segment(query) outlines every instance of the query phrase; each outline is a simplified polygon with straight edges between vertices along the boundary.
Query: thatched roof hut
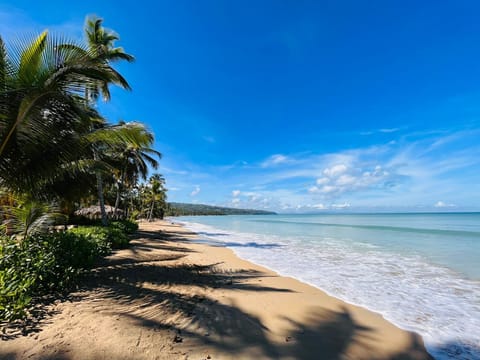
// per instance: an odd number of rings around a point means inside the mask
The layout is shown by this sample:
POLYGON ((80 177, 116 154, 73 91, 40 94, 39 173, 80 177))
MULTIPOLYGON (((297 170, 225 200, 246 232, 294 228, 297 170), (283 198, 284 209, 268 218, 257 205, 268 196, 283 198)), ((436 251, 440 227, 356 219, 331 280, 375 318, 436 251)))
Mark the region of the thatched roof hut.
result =
MULTIPOLYGON (((80 216, 81 216, 93 219, 97 219, 101 218, 101 213, 100 206, 98 205, 93 205, 93 206, 82 208, 74 212, 75 215, 80 216)), ((114 212, 114 207, 109 205, 105 205, 105 210, 107 214, 107 216, 112 217, 119 217, 123 216, 124 211, 120 209, 117 209, 115 215, 114 212)))

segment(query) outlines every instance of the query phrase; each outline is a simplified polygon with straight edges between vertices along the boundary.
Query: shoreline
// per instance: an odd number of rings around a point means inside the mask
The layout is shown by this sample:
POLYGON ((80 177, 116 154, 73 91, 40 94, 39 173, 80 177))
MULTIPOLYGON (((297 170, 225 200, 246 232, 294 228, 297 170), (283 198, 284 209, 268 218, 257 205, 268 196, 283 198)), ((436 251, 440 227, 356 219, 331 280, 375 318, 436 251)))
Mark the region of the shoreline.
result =
MULTIPOLYGON (((225 220, 206 217, 185 217, 177 219, 192 231, 197 231, 206 243, 228 247, 242 258, 265 267, 283 276, 290 276, 343 301, 380 314, 387 320, 403 330, 414 332, 420 335, 428 352, 435 358, 446 359, 455 354, 460 357, 475 358, 480 356, 478 340, 474 335, 480 324, 475 316, 478 312, 475 295, 479 289, 478 280, 472 279, 453 266, 435 260, 435 256, 440 257, 446 253, 449 238, 428 234, 423 238, 412 241, 405 234, 393 235, 378 229, 363 234, 355 229, 343 233, 341 229, 319 226, 323 224, 386 224, 386 220, 363 222, 364 218, 342 216, 334 221, 324 217, 301 217, 297 219, 294 215, 284 215, 277 221, 264 217, 233 217, 225 220), (434 249, 426 254, 421 253, 428 249, 429 238, 435 240, 441 250, 434 249), (405 245, 406 252, 396 251, 405 245), (313 224, 307 230, 302 228, 308 224, 313 224)), ((433 218, 429 221, 407 218, 391 218, 387 219, 396 226, 407 226, 406 220, 414 220, 413 224, 428 224, 435 230, 440 218, 433 218)), ((453 220, 451 226, 459 228, 459 222, 453 220)), ((463 264, 468 264, 467 256, 463 264)), ((459 242, 458 251, 462 249, 459 242)))
MULTIPOLYGON (((207 247, 207 248, 219 248, 229 252, 229 258, 230 262, 232 257, 236 258, 235 262, 240 261, 247 268, 260 269, 271 276, 278 277, 282 283, 285 283, 293 288, 310 288, 314 293, 317 291, 321 293, 323 297, 327 297, 338 303, 343 307, 348 309, 351 307, 359 310, 359 311, 371 313, 374 317, 378 317, 392 326, 403 332, 409 333, 415 338, 414 342, 419 341, 428 358, 432 358, 425 349, 422 337, 417 333, 411 330, 405 329, 387 319, 381 314, 365 306, 360 305, 343 300, 308 282, 288 275, 282 274, 276 270, 271 268, 266 265, 260 264, 247 259, 243 258, 232 249, 221 245, 208 244, 208 241, 197 241, 199 236, 196 232, 192 243, 207 247)), ((188 227, 181 223, 177 222, 173 219, 166 219, 175 225, 191 231, 188 227)), ((402 354, 403 357, 406 354, 402 354)))
POLYGON ((72 295, 71 300, 53 305, 55 313, 37 333, 2 342, 0 357, 7 359, 44 359, 50 357, 70 359, 91 359, 100 358, 125 359, 131 358, 146 359, 315 359, 432 359, 418 334, 400 329, 379 314, 333 297, 313 286, 290 277, 282 276, 267 268, 240 258, 229 248, 197 243, 198 236, 181 225, 163 221, 140 223, 140 231, 129 249, 117 251, 95 270, 93 278, 87 288, 72 295))

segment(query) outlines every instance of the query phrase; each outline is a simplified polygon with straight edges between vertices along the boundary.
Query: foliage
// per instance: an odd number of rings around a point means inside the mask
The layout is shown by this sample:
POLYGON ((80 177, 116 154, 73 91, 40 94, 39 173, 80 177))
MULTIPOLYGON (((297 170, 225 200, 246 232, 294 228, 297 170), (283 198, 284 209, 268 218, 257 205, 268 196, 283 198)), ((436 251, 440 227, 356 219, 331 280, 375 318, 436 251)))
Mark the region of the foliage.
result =
POLYGON ((137 231, 139 226, 136 222, 128 220, 120 220, 116 221, 112 221, 110 224, 110 227, 118 228, 119 229, 123 232, 127 234, 132 234, 136 231, 137 231))
POLYGON ((84 226, 75 228, 68 230, 68 232, 79 235, 85 236, 93 240, 99 244, 104 244, 109 247, 116 249, 124 248, 128 246, 129 239, 125 232, 121 229, 117 227, 109 226, 105 227, 101 226, 84 226))
POLYGON ((8 321, 26 316, 32 299, 58 292, 65 292, 72 288, 81 274, 92 267, 98 258, 109 254, 112 248, 123 248, 127 246, 129 241, 127 234, 137 230, 138 226, 134 221, 113 221, 109 227, 95 226, 84 226, 57 233, 35 233, 20 241, 14 237, 10 238, 4 236, 0 237, 0 321, 4 320, 8 321))
POLYGON ((12 320, 26 315, 26 310, 33 298, 57 292, 64 292, 71 288, 80 274, 93 265, 98 256, 103 255, 108 251, 108 247, 100 242, 84 235, 66 232, 49 234, 37 234, 33 236, 29 236, 22 241, 4 237, 0 239, 0 320, 12 320))
POLYGON ((0 173, 0 184, 16 192, 42 196, 43 187, 50 183, 65 170, 72 171, 85 171, 86 162, 78 162, 80 154, 87 158, 90 151, 90 143, 84 135, 92 130, 92 125, 101 118, 94 108, 86 105, 82 96, 86 89, 99 82, 120 83, 116 71, 106 63, 91 59, 85 47, 60 37, 54 37, 45 32, 32 41, 16 41, 7 50, 0 39, 0 173))
MULTIPOLYGON (((89 226, 76 228, 60 233, 50 233, 57 210, 70 217, 79 206, 91 205, 95 195, 102 206, 104 200, 103 184, 114 194, 115 208, 123 208, 126 214, 141 214, 152 217, 163 213, 166 198, 163 177, 153 177, 147 185, 138 185, 139 179, 146 179, 149 166, 156 168, 161 154, 153 148, 154 136, 143 124, 136 122, 111 125, 97 112, 96 101, 100 97, 107 101, 110 97, 109 85, 130 89, 128 82, 111 64, 117 61, 133 61, 133 57, 115 45, 119 35, 102 27, 102 19, 88 17, 85 30, 86 42, 70 41, 61 36, 52 36, 46 31, 31 40, 22 39, 6 46, 0 36, 0 223, 0 230, 14 233, 12 239, 0 234, 0 320, 10 320, 25 316, 33 299, 60 291, 67 291, 84 271, 92 266, 98 257, 108 254, 112 248, 128 247, 128 234, 137 230, 137 224, 130 221, 114 221, 106 228, 88 220, 89 226)), ((72 222, 81 223, 86 221, 74 218, 72 222)))
POLYGON ((59 213, 58 209, 54 206, 41 201, 35 200, 27 196, 10 196, 10 204, 6 205, 0 206, 0 220, 2 218, 8 222, 11 232, 18 234, 24 238, 29 235, 47 231, 48 227, 59 222, 65 222, 66 218, 65 216, 59 213))

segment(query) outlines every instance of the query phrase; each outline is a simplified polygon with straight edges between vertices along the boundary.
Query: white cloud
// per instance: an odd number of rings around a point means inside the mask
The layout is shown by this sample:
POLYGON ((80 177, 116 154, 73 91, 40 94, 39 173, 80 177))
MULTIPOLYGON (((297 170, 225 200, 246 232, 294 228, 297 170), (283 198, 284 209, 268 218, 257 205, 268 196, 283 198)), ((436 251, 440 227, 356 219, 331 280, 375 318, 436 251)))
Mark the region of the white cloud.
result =
POLYGON ((339 177, 336 182, 337 185, 342 186, 353 185, 357 180, 357 178, 353 176, 346 174, 344 174, 339 177))
POLYGON ((332 193, 338 191, 338 188, 334 186, 328 185, 326 185, 319 189, 319 192, 326 194, 332 193))
POLYGON ((334 209, 345 209, 350 208, 351 205, 350 204, 345 202, 346 203, 337 204, 333 204, 330 206, 334 209))
POLYGON ((316 181, 316 184, 320 186, 323 185, 327 184, 330 180, 329 178, 323 177, 322 178, 318 178, 316 181))
POLYGON ((280 154, 275 154, 271 156, 263 162, 262 161, 261 167, 266 168, 289 162, 290 160, 287 156, 280 154))
POLYGON ((232 196, 234 197, 238 197, 240 195, 241 191, 239 190, 233 190, 232 192, 232 196))
POLYGON ((361 169, 365 166, 359 159, 351 158, 347 167, 344 163, 325 168, 322 172, 325 176, 317 179, 316 184, 307 189, 310 194, 319 194, 326 197, 332 198, 347 192, 356 192, 377 187, 384 187, 389 181, 393 184, 395 176, 381 166, 377 165, 373 167, 361 169))
POLYGON ((201 190, 200 187, 201 186, 196 185, 194 189, 194 190, 189 194, 193 197, 199 194, 201 190))
POLYGON ((330 178, 336 177, 346 172, 347 170, 347 166, 343 164, 338 164, 326 169, 323 172, 323 174, 330 178))
POLYGON ((360 132, 360 135, 371 135, 379 133, 385 133, 385 134, 397 132, 401 129, 399 128, 380 128, 382 129, 377 129, 368 131, 364 131, 360 132))
POLYGON ((391 133, 399 131, 399 128, 385 128, 378 130, 383 133, 391 133))
POLYGON ((240 203, 240 199, 238 198, 234 198, 233 200, 232 198, 232 203, 235 204, 236 204, 240 203))
POLYGON ((317 209, 322 210, 328 209, 328 206, 325 205, 321 203, 313 205, 312 206, 312 207, 317 209))
POLYGON ((439 201, 434 204, 434 207, 439 208, 449 208, 456 207, 456 205, 452 204, 448 204, 442 201, 439 201))
POLYGON ((162 166, 162 172, 166 174, 184 175, 186 175, 189 173, 186 171, 182 170, 178 170, 174 169, 164 166, 162 166))
MULTIPOLYGON (((421 205, 432 209, 436 203, 437 210, 449 210, 448 205, 456 204, 455 209, 478 209, 478 197, 470 194, 480 194, 479 156, 480 146, 478 139, 480 129, 460 133, 453 137, 454 132, 437 132, 405 134, 391 142, 361 148, 344 150, 333 153, 316 153, 312 151, 293 155, 286 153, 268 158, 270 164, 278 164, 269 168, 261 167, 262 163, 253 159, 249 166, 236 166, 228 169, 218 166, 201 166, 178 161, 172 167, 183 166, 177 170, 188 170, 188 176, 167 173, 171 185, 185 189, 193 189, 196 183, 202 190, 202 201, 217 199, 220 192, 228 196, 228 204, 236 197, 242 199, 240 203, 251 208, 263 208, 263 198, 269 198, 271 208, 286 211, 297 211, 295 206, 300 205, 298 212, 315 210, 306 204, 323 204, 333 210, 331 204, 344 205, 345 200, 357 209, 414 209, 421 205), (242 188, 241 193, 237 196, 232 192, 242 188)), ((182 196, 179 192, 172 191, 172 201, 185 201, 182 196)))

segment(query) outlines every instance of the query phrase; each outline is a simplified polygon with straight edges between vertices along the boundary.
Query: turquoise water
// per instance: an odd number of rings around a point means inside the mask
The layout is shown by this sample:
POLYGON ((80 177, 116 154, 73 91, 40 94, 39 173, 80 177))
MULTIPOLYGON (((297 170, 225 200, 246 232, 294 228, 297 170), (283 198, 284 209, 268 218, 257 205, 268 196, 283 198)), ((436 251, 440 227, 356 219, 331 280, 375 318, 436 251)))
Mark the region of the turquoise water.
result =
POLYGON ((241 257, 266 266, 282 274, 298 278, 346 301, 366 307, 379 313, 402 328, 415 331, 423 336, 429 352, 437 358, 480 359, 480 213, 454 213, 448 214, 354 214, 223 216, 183 217, 175 219, 201 235, 201 241, 231 248, 241 257))

